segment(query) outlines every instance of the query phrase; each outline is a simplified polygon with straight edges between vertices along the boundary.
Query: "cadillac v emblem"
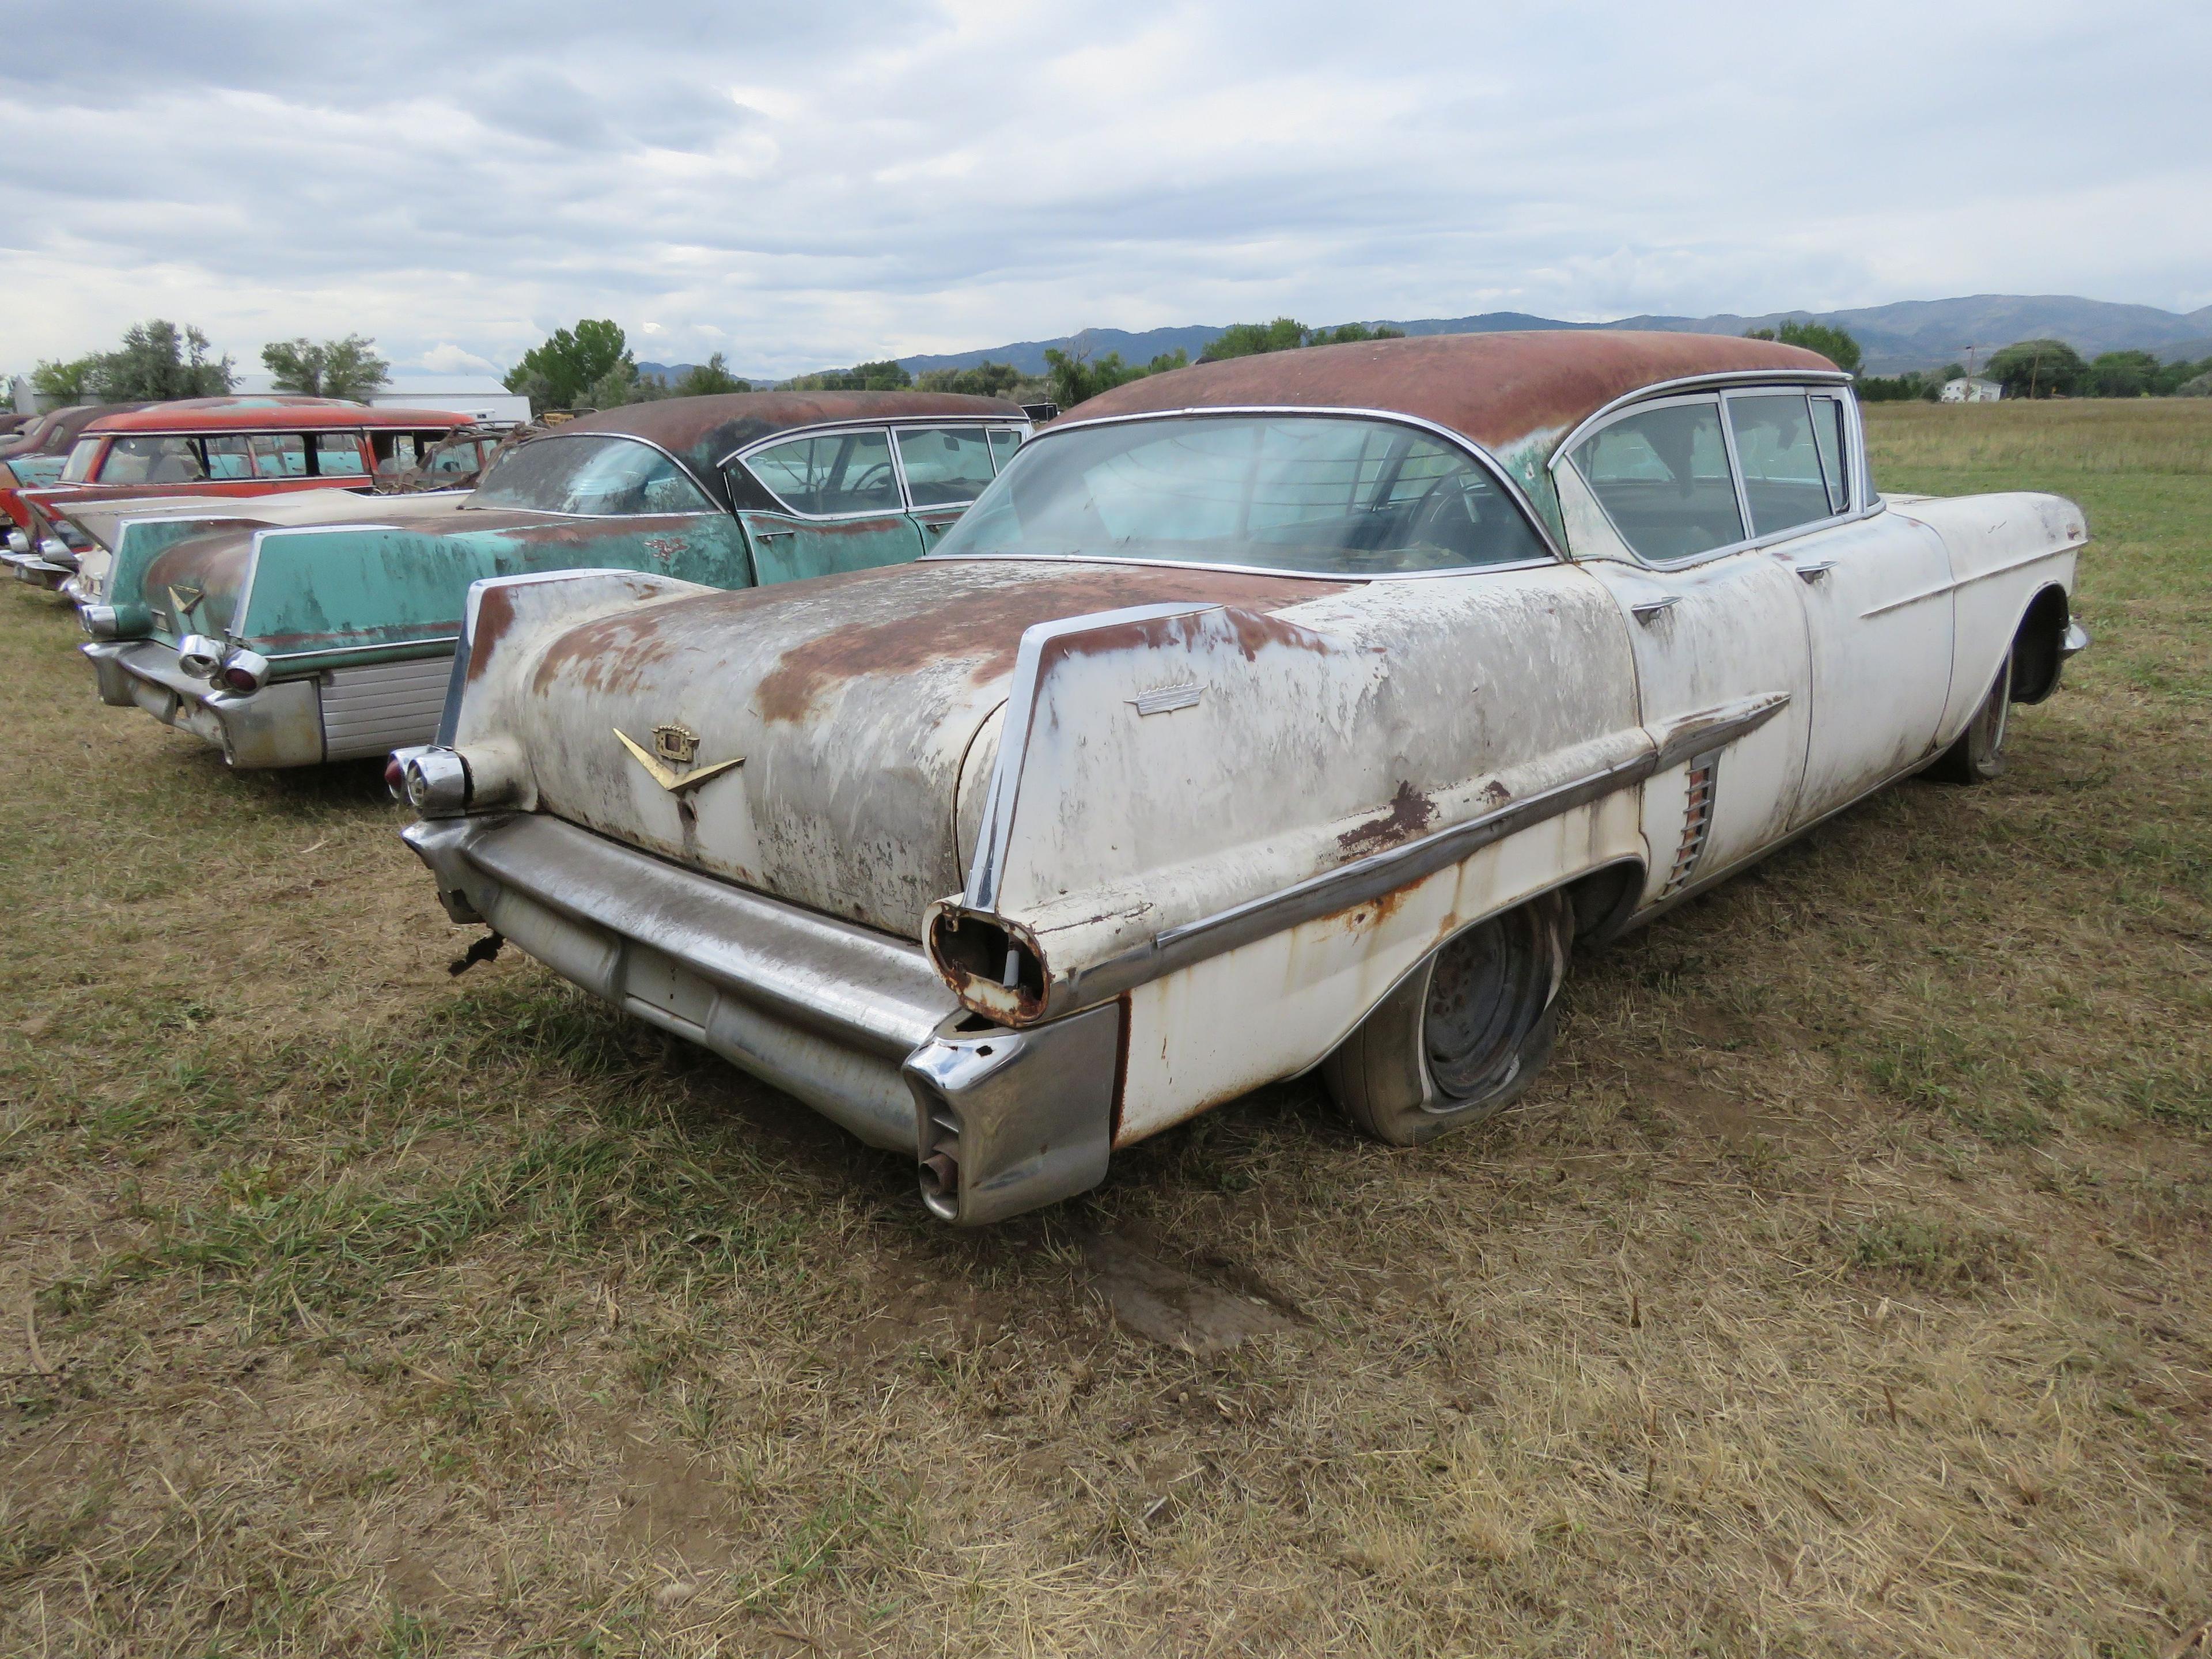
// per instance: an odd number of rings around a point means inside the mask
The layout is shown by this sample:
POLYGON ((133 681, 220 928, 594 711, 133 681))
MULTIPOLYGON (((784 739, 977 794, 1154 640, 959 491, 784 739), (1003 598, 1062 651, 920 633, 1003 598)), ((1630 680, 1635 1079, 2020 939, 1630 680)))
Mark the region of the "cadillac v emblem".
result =
POLYGON ((699 735, 678 723, 657 726, 653 732, 653 747, 649 750, 617 727, 613 732, 629 752, 666 792, 679 794, 743 763, 742 755, 684 772, 676 769, 690 766, 696 761, 700 741, 699 735))

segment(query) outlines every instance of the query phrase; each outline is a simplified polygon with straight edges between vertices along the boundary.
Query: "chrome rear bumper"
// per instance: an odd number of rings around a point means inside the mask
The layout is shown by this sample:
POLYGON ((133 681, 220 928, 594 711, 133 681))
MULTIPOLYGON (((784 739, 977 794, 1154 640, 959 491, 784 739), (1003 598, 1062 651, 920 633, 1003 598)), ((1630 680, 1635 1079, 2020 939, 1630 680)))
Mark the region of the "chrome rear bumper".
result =
POLYGON ((52 591, 59 591, 76 574, 74 564, 64 564, 33 552, 13 552, 0 556, 0 562, 8 565, 17 580, 52 591))
POLYGON ((1110 1152, 1121 1041, 1121 1010, 1116 1003, 1019 1032, 993 1027, 966 1013, 918 946, 681 868, 541 813, 421 820, 402 836, 433 872, 447 910, 458 922, 483 922, 574 983, 661 1028, 697 1042, 805 1102, 871 1145, 916 1157, 927 1206, 942 1218, 965 1225, 995 1220, 1085 1190, 1103 1179, 1110 1152))
POLYGON ((248 769, 320 764, 325 755, 319 687, 313 680, 282 681, 246 695, 227 692, 183 672, 175 649, 157 641, 94 641, 79 647, 94 665, 102 702, 117 707, 137 707, 219 749, 232 766, 248 769))

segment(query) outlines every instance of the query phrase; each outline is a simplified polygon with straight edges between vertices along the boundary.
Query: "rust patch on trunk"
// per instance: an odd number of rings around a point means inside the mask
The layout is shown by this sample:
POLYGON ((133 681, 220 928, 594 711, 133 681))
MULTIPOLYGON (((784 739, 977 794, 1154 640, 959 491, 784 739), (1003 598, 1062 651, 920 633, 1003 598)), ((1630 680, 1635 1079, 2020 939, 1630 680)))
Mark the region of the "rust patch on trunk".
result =
POLYGON ((896 675, 945 661, 965 661, 972 681, 980 684, 1012 672, 1023 633, 1033 624, 1130 606, 1176 602, 1219 603, 1263 614, 1344 590, 1346 584, 1324 580, 1143 567, 1100 567, 977 591, 934 604, 923 603, 905 616, 829 632, 788 649, 758 686, 758 706, 764 719, 801 721, 819 696, 841 683, 869 675, 896 675))
POLYGON ((1348 855, 1363 856, 1384 851, 1411 840, 1422 832, 1435 817, 1437 810, 1431 799, 1413 788, 1409 781, 1401 781, 1387 808, 1379 815, 1339 836, 1340 845, 1348 855))

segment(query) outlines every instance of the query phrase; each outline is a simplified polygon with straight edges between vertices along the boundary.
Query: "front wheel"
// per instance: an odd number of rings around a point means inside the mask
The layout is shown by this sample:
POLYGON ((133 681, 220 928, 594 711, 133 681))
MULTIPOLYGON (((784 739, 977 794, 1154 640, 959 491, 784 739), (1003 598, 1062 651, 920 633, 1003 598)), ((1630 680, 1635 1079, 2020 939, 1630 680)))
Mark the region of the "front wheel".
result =
POLYGON ((2006 764, 2003 746, 2008 730, 2013 679, 2013 652, 2008 650, 1990 690, 1958 739, 1929 768, 1929 775, 1937 781, 1972 786, 1990 781, 2003 773, 2006 764))
POLYGON ((1564 895, 1553 892, 1468 929, 1447 942, 1376 1007, 1323 1064, 1323 1077, 1336 1100, 1361 1130, 1391 1145, 1413 1146, 1494 1115, 1523 1094, 1550 1058, 1571 933, 1571 911, 1564 895))

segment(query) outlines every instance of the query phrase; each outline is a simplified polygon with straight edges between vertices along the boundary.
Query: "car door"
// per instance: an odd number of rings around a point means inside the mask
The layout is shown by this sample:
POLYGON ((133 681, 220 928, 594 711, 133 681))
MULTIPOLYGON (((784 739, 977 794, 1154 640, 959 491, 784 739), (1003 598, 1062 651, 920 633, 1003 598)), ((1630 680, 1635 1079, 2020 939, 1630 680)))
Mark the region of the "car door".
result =
POLYGON ((1787 836, 1802 784, 1812 709, 1810 656, 1800 580, 1789 567, 1751 544, 1729 453, 1719 396, 1705 392, 1636 404, 1578 441, 1554 472, 1576 557, 1619 604, 1635 660, 1643 725, 1662 738, 1711 726, 1739 733, 1680 758, 1645 783, 1644 823, 1650 854, 1644 902, 1661 900, 1757 855, 1787 836))
POLYGON ((744 467, 784 510, 740 507, 738 515, 751 546, 757 580, 763 585, 911 561, 924 550, 922 532, 907 512, 888 428, 861 426, 790 436, 752 451, 732 465, 744 467))
POLYGON ((899 428, 893 430, 902 478, 926 550, 932 547, 994 479, 997 464, 989 431, 981 425, 950 425, 899 428))
POLYGON ((1847 398, 1839 392, 1756 387, 1725 394, 1729 428, 1753 532, 1800 581, 1810 648, 1812 711, 1807 758, 1793 829, 1838 809, 1926 758, 1942 717, 1949 683, 1954 621, 1949 558, 1942 539, 1930 530, 1892 514, 1861 514, 1863 453, 1847 398))

